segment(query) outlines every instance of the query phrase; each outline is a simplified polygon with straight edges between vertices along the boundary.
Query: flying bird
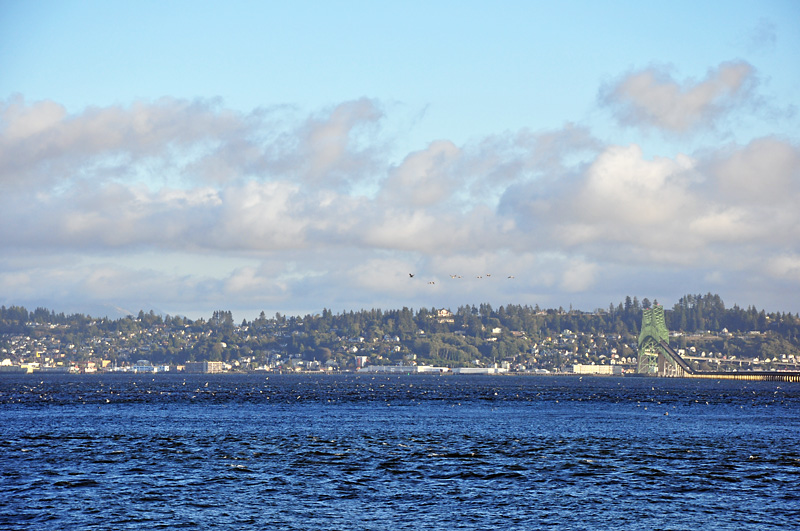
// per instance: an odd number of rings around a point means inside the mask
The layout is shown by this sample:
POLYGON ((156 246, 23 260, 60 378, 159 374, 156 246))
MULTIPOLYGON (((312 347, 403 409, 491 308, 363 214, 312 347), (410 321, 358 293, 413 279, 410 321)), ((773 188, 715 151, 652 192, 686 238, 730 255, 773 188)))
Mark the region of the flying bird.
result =
POLYGON ((409 272, 409 277, 412 278, 414 277, 414 274, 410 273, 409 272))

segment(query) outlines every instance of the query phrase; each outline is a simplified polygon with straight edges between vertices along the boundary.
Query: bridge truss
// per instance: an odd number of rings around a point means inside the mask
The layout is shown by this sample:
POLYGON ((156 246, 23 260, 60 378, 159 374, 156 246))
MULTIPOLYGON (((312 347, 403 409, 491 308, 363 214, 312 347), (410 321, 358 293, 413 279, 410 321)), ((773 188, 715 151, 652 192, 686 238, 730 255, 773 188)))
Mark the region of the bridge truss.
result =
POLYGON ((769 372, 759 371, 735 372, 704 371, 694 370, 668 342, 669 334, 665 324, 664 309, 661 305, 650 308, 644 309, 639 337, 638 374, 650 376, 669 377, 681 377, 750 380, 796 382, 800 382, 800 372, 794 371, 769 372))
POLYGON ((643 375, 654 376, 684 376, 684 370, 676 361, 668 345, 669 335, 666 325, 663 306, 657 305, 652 308, 643 309, 642 325, 639 336, 638 373, 643 375))

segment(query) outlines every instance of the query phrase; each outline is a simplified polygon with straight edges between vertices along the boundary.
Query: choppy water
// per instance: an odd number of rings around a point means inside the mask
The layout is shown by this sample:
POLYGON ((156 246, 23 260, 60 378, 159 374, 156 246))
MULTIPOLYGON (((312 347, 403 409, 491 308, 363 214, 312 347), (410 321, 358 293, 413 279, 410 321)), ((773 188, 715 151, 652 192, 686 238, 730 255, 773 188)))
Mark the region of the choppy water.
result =
POLYGON ((346 376, 74 376, 0 375, 0 529, 287 529, 351 530, 446 529, 688 529, 754 530, 800 527, 800 385, 787 383, 560 377, 346 376))

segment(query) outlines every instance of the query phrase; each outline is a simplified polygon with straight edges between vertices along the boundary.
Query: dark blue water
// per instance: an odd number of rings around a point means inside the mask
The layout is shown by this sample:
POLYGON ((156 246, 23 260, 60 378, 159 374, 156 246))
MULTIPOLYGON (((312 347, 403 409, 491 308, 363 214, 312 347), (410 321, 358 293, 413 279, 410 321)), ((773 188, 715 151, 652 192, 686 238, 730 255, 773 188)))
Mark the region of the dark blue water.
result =
POLYGON ((216 529, 379 530, 415 529, 537 529, 730 530, 800 528, 800 385, 788 383, 557 377, 322 376, 49 376, 0 374, 0 529, 216 529))

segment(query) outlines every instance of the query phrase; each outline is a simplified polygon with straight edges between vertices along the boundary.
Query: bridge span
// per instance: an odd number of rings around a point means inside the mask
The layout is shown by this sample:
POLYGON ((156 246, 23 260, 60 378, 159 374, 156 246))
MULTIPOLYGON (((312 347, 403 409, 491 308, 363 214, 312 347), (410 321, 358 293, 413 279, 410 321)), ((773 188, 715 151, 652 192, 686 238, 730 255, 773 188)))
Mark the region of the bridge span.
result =
POLYGON ((669 334, 665 324, 664 311, 662 305, 643 310, 642 325, 639 338, 639 353, 638 374, 648 376, 702 378, 760 381, 800 382, 800 371, 745 371, 739 372, 705 371, 694 370, 688 362, 674 349, 668 343, 669 334))
POLYGON ((754 371, 734 372, 712 371, 695 371, 691 367, 680 355, 677 351, 668 345, 669 344, 663 341, 658 345, 667 358, 668 357, 673 364, 679 367, 675 374, 664 374, 664 376, 699 378, 727 379, 757 381, 777 381, 800 382, 800 372, 794 371, 754 371))

